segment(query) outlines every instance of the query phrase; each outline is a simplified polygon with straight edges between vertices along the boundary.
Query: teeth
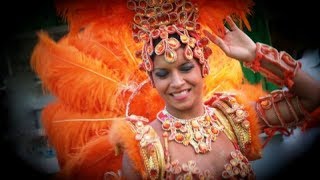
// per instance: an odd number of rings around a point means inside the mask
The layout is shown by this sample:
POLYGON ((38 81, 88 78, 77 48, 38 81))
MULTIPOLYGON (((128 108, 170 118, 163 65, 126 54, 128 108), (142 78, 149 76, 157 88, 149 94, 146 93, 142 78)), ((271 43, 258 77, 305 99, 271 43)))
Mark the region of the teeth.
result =
POLYGON ((178 93, 173 93, 173 95, 174 97, 183 95, 187 94, 188 91, 186 90, 183 91, 178 93))

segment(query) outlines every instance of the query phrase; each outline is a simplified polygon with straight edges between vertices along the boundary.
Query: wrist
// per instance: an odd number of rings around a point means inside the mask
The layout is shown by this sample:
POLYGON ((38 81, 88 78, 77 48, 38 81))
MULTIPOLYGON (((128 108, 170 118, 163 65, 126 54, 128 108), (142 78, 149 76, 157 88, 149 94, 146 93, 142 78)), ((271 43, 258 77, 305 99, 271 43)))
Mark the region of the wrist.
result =
POLYGON ((257 52, 257 44, 255 43, 253 43, 249 49, 248 47, 249 55, 249 56, 246 60, 246 62, 251 63, 249 62, 253 62, 256 58, 257 52))
POLYGON ((292 58, 289 54, 283 51, 279 52, 274 48, 268 45, 260 43, 256 43, 255 58, 251 61, 244 62, 244 66, 251 69, 255 72, 259 72, 270 81, 280 86, 285 86, 289 88, 293 86, 294 82, 293 80, 295 76, 297 71, 301 68, 301 64, 297 61, 292 58))

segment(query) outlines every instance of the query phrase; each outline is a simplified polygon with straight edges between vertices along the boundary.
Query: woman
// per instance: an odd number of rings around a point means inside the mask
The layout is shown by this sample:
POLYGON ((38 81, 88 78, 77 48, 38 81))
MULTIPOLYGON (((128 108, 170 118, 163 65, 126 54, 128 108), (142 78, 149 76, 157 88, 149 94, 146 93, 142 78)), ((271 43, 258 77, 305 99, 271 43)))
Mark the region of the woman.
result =
MULTIPOLYGON (((174 63, 165 61, 165 55, 156 55, 153 60, 154 64, 151 77, 155 87, 161 96, 165 101, 165 108, 150 125, 158 135, 164 134, 160 138, 161 143, 167 153, 165 159, 166 166, 165 175, 167 179, 179 177, 187 178, 191 175, 201 179, 202 176, 206 178, 217 178, 221 177, 228 178, 232 175, 239 178, 249 177, 250 179, 254 177, 249 164, 247 169, 233 165, 233 173, 228 172, 229 162, 237 152, 242 158, 238 145, 227 137, 228 132, 223 130, 223 127, 218 125, 220 123, 213 123, 211 127, 217 127, 217 131, 225 132, 220 135, 216 134, 214 138, 220 138, 215 142, 211 144, 210 150, 206 149, 202 151, 198 149, 201 143, 194 145, 192 143, 193 148, 184 143, 186 141, 174 139, 176 143, 168 143, 168 132, 184 134, 184 138, 186 138, 186 133, 190 132, 192 138, 196 138, 198 131, 201 138, 206 138, 211 135, 202 131, 201 123, 193 126, 192 122, 199 122, 206 118, 210 114, 211 118, 216 116, 207 112, 216 110, 205 107, 202 97, 203 81, 201 71, 201 64, 195 59, 187 60, 184 53, 184 48, 180 47, 176 51, 177 55, 177 59, 174 63), (185 126, 189 131, 184 131, 176 127, 174 131, 170 128, 165 127, 166 122, 171 125, 180 122, 182 123, 176 126, 185 126), (171 158, 170 166, 177 166, 168 168, 168 162, 171 158), (187 122, 191 122, 188 128, 187 122), (233 154, 229 158, 227 154, 233 154)), ((223 39, 206 31, 205 34, 229 56, 243 62, 248 64, 256 59, 257 46, 250 38, 237 27, 230 17, 226 18, 231 30, 226 29, 226 34, 223 39)), ((261 130, 271 127, 280 127, 297 126, 298 124, 305 115, 303 111, 298 110, 292 97, 288 96, 285 91, 276 95, 279 96, 285 96, 277 99, 274 103, 277 109, 267 108, 263 111, 258 111, 261 130), (293 112, 297 117, 296 121, 293 120, 293 112), (265 116, 264 113, 270 113, 265 116)), ((302 106, 307 108, 307 111, 312 112, 315 108, 319 106, 319 85, 311 78, 300 69, 297 69, 293 79, 294 86, 289 90, 299 96, 302 106), (303 90, 307 85, 309 92, 303 90)), ((128 166, 131 162, 125 156, 122 170, 123 176, 133 178, 136 173, 133 173, 132 167, 128 166)), ((271 62, 265 62, 264 67, 270 68, 272 73, 278 73, 277 76, 285 76, 279 70, 284 67, 280 67, 271 62)), ((264 107, 264 102, 260 99, 260 104, 256 107, 264 107)), ((278 59, 272 59, 274 62, 278 59)), ((249 160, 243 160, 244 163, 249 160)))
MULTIPOLYGON (((48 106, 45 110, 43 116, 49 139, 58 151, 57 155, 62 170, 59 177, 77 179, 93 179, 119 177, 126 179, 177 179, 255 178, 249 161, 261 158, 261 145, 258 135, 264 131, 270 135, 277 130, 282 131, 301 125, 312 118, 309 112, 314 112, 319 107, 320 97, 319 93, 320 86, 300 69, 300 65, 287 54, 266 45, 254 42, 240 30, 229 15, 233 15, 238 20, 249 26, 244 15, 252 2, 210 2, 198 1, 199 8, 189 1, 137 1, 129 0, 126 5, 134 12, 132 29, 135 42, 142 42, 143 46, 138 48, 127 37, 127 26, 120 23, 121 16, 127 24, 128 20, 122 2, 108 2, 116 4, 107 10, 109 16, 105 16, 104 6, 98 6, 102 12, 89 8, 92 4, 86 1, 72 5, 62 2, 58 5, 71 23, 69 34, 57 44, 52 43, 48 37, 40 34, 42 40, 34 51, 33 58, 34 66, 46 86, 59 97, 58 103, 48 106), (236 63, 233 59, 237 59, 248 67, 263 74, 271 81, 281 86, 286 86, 290 91, 275 91, 270 94, 260 91, 250 97, 250 90, 259 90, 259 88, 244 85, 238 81, 231 81, 232 87, 224 87, 225 92, 210 89, 211 84, 220 85, 208 80, 217 79, 218 74, 209 74, 211 67, 211 72, 222 66, 215 67, 209 62, 211 54, 222 59, 226 57, 211 45, 203 33, 229 57, 229 62, 236 63), (129 67, 138 61, 130 54, 122 53, 138 50, 137 57, 142 59, 140 69, 145 70, 152 85, 161 97, 157 98, 150 89, 145 89, 145 76, 129 67), (230 29, 224 28, 222 21, 225 17, 230 29), (202 34, 197 18, 205 28, 202 34), (83 12, 84 16, 77 17, 80 8, 83 12), (139 86, 127 86, 133 82, 138 82, 139 86), (126 121, 120 115, 125 109, 126 121), (114 26, 118 27, 120 31, 109 30, 114 26), (201 14, 201 10, 205 12, 217 12, 210 14, 201 14), (52 60, 42 62, 43 57, 52 60), (119 118, 100 118, 113 116, 119 118), (115 120, 111 122, 102 120, 115 120)), ((231 74, 237 74, 235 67, 231 74)))

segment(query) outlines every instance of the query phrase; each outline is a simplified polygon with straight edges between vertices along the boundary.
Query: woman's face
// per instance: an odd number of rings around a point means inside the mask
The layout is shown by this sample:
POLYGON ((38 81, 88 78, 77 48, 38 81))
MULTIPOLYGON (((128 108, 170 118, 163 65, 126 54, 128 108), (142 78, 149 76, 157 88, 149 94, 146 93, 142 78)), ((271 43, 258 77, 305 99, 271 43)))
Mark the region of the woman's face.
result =
POLYGON ((155 56, 154 61, 154 69, 152 73, 152 77, 154 82, 155 87, 159 93, 161 97, 165 100, 168 111, 169 110, 172 112, 179 112, 189 110, 202 105, 202 101, 203 79, 201 75, 200 67, 197 61, 193 59, 188 61, 184 56, 184 49, 180 47, 177 51, 177 60, 173 63, 167 63, 164 58, 164 55, 159 56, 155 56))

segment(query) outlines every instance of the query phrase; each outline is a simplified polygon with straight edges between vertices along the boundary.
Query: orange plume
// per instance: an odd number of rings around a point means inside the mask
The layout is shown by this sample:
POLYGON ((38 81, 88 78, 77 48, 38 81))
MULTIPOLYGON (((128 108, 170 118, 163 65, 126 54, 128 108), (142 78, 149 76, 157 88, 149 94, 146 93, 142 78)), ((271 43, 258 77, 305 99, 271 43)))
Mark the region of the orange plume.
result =
MULTIPOLYGON (((141 60, 135 57, 134 52, 142 48, 142 44, 137 44, 133 40, 130 24, 133 18, 133 12, 127 9, 126 0, 110 0, 106 1, 98 0, 56 0, 57 13, 67 21, 69 26, 69 31, 63 38, 56 42, 45 32, 38 32, 39 41, 34 49, 31 59, 31 66, 43 82, 44 88, 57 97, 57 102, 48 105, 44 110, 42 116, 44 127, 50 142, 56 150, 61 169, 60 178, 69 177, 87 179, 94 179, 103 177, 104 173, 108 171, 115 171, 121 167, 121 156, 115 156, 114 141, 119 140, 113 133, 109 134, 112 125, 112 132, 116 132, 114 121, 120 122, 124 121, 128 100, 134 91, 147 77, 146 73, 138 69, 141 60)), ((250 30, 250 26, 246 17, 249 13, 253 3, 249 0, 194 0, 198 5, 200 14, 199 21, 204 29, 221 35, 224 26, 223 19, 230 14, 240 25, 244 24, 250 30)), ((210 63, 211 73, 205 80, 204 98, 209 98, 211 93, 218 91, 242 89, 243 85, 243 76, 240 64, 236 61, 226 56, 217 46, 210 44, 213 54, 209 59, 210 63)), ((164 103, 154 88, 148 83, 137 94, 130 103, 129 113, 147 117, 150 121, 154 120, 158 111, 163 107, 164 103)), ((143 166, 138 163, 138 169, 142 172, 143 166)), ((131 157, 138 158, 132 150, 131 157)), ((125 135, 125 128, 118 131, 125 135)), ((251 100, 257 97, 251 97, 245 100, 251 100)), ((126 143, 127 151, 131 147, 126 143)))

